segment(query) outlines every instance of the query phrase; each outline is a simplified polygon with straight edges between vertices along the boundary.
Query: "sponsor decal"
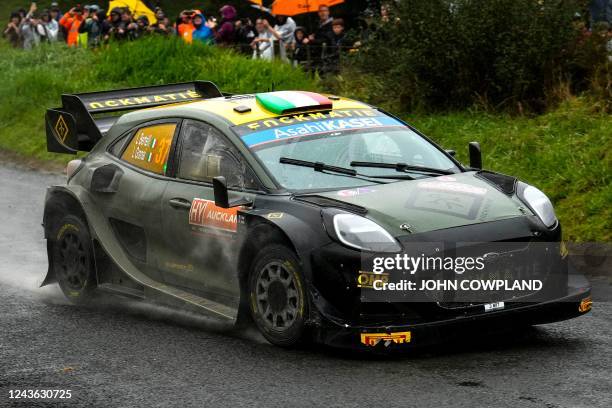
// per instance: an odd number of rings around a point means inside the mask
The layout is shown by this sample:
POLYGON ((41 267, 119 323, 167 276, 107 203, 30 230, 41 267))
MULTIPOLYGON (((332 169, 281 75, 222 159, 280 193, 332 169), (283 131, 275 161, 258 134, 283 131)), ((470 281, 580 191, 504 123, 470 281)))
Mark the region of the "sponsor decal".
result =
POLYGON ((269 219, 281 219, 283 217, 284 213, 280 212, 277 212, 273 213, 269 213, 267 217, 269 219))
POLYGON ((132 97, 94 101, 88 103, 88 110, 92 112, 109 108, 117 108, 144 105, 152 105, 177 102, 189 101, 200 98, 202 97, 198 92, 192 91, 184 91, 184 92, 155 95, 151 95, 132 97))
POLYGON ((496 310, 500 310, 505 308, 505 303, 503 302, 493 302, 495 303, 485 304, 484 307, 485 312, 493 311, 496 310))
POLYGON ((195 226, 217 229, 234 233, 237 231, 238 219, 238 208, 233 208, 227 209, 215 206, 214 201, 197 198, 193 199, 189 215, 189 224, 195 226))
POLYGON ((342 190, 337 192, 337 195, 343 197, 352 197, 360 195, 372 193, 376 192, 376 190, 371 188, 363 187, 364 188, 359 188, 346 190, 342 190))
POLYGON ((347 109, 343 110, 335 110, 327 112, 318 112, 304 113, 289 115, 273 118, 269 118, 252 122, 242 125, 234 127, 235 132, 242 136, 247 134, 253 132, 296 124, 322 120, 331 119, 344 119, 351 118, 372 117, 381 116, 380 112, 372 109, 347 109))
POLYGON ((139 129, 124 152, 122 158, 132 164, 149 171, 159 174, 165 174, 167 161, 174 134, 176 129, 176 124, 170 123, 150 126, 139 129))
POLYGON ((65 142, 66 139, 69 134, 69 129, 67 124, 63 116, 64 115, 59 115, 58 119, 55 125, 55 130, 57 135, 59 136, 62 143, 65 142))
POLYGON ((321 120, 308 123, 303 123, 269 129, 258 131, 242 136, 242 140, 247 146, 252 148, 269 143, 279 141, 289 140, 306 136, 329 134, 335 134, 347 130, 370 129, 375 129, 393 127, 404 127, 400 122, 390 117, 381 115, 374 117, 367 117, 340 119, 321 120))
POLYGON ((411 331, 405 332, 383 333, 361 333, 361 343, 365 345, 370 347, 374 347, 382 341, 385 347, 388 347, 391 343, 402 344, 411 342, 411 331))
POLYGON ((427 181, 423 182, 419 182, 418 187, 429 190, 433 190, 451 192, 463 193, 476 195, 481 196, 485 195, 487 193, 487 189, 478 187, 472 186, 468 184, 460 183, 452 181, 448 181, 443 183, 432 181, 427 181))
POLYGON ((592 298, 589 296, 581 301, 579 305, 578 311, 581 313, 585 313, 591 310, 592 308, 592 298))
POLYGON ((360 271, 357 278, 357 287, 362 288, 373 288, 374 282, 376 281, 380 281, 383 283, 388 283, 389 279, 389 273, 379 273, 360 271))
POLYGON ((436 178, 437 181, 450 182, 455 182, 456 180, 457 179, 451 176, 441 176, 436 178))

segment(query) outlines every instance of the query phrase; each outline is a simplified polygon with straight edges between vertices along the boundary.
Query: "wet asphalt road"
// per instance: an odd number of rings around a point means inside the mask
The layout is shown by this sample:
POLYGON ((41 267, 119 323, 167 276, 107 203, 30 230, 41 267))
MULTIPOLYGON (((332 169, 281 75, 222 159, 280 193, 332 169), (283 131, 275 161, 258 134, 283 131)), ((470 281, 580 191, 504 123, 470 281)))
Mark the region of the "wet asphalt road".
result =
POLYGON ((268 345, 255 333, 233 334, 222 331, 206 320, 155 306, 115 300, 96 307, 80 308, 67 304, 56 286, 37 288, 46 270, 47 263, 40 225, 45 186, 62 181, 61 176, 21 170, 0 165, 0 406, 49 406, 48 402, 9 400, 9 389, 71 389, 72 399, 51 404, 55 406, 128 407, 207 406, 324 406, 328 407, 371 406, 562 407, 612 407, 612 307, 609 283, 596 281, 594 311, 585 317, 519 332, 480 338, 454 339, 447 345, 408 355, 386 358, 351 354, 325 349, 287 351, 268 345))

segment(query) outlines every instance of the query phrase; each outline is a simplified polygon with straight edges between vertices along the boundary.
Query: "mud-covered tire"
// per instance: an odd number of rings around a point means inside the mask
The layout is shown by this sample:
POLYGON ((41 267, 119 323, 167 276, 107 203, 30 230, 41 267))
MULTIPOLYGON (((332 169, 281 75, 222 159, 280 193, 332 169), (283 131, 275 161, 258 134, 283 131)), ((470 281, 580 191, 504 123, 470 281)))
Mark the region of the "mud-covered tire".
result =
POLYGON ((274 244, 262 248, 254 260, 249 274, 248 283, 249 308, 253 320, 256 326, 265 338, 272 344, 283 347, 290 347, 304 342, 309 305, 306 287, 299 262, 294 252, 285 246, 274 244))
POLYGON ((54 274, 61 289, 67 298, 75 304, 84 304, 93 300, 96 286, 96 278, 91 238, 88 227, 79 217, 72 215, 66 215, 55 224, 52 233, 52 258, 54 274))

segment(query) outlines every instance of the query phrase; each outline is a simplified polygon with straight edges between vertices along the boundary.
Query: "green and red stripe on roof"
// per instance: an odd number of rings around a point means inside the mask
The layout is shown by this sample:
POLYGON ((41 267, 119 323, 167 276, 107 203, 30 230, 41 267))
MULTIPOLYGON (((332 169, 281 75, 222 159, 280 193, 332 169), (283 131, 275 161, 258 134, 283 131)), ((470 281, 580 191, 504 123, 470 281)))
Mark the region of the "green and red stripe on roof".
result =
POLYGON ((315 109, 332 109, 332 101, 326 97, 318 93, 303 91, 276 91, 274 92, 261 93, 256 95, 257 102, 263 106, 267 110, 276 114, 285 114, 304 110, 315 109))

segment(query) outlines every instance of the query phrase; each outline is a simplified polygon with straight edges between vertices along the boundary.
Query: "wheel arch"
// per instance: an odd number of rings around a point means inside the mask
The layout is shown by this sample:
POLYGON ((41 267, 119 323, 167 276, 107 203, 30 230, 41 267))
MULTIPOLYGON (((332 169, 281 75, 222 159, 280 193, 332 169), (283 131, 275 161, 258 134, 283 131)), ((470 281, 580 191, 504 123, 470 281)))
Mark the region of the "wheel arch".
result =
POLYGON ((46 241, 48 260, 48 271, 40 287, 56 282, 55 272, 53 268, 53 252, 52 248, 53 242, 53 237, 51 233, 57 222, 65 215, 71 214, 79 217, 89 229, 89 225, 86 214, 81 203, 72 191, 61 186, 50 187, 47 191, 43 216, 43 221, 44 237, 46 241))

